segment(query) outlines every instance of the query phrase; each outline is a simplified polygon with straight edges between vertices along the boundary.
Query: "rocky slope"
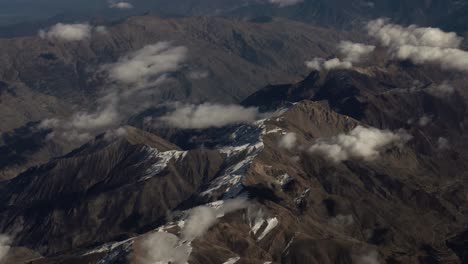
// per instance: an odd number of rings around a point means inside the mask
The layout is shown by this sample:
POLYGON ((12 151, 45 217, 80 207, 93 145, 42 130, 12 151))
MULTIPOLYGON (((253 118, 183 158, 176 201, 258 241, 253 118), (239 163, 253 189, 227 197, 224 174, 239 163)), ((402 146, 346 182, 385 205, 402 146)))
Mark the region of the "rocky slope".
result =
POLYGON ((247 98, 243 104, 274 112, 268 117, 250 124, 242 124, 204 130, 179 130, 153 129, 160 137, 128 126, 126 136, 118 138, 100 137, 65 156, 42 166, 30 169, 14 179, 1 183, 0 202, 0 230, 13 237, 13 247, 8 260, 15 264, 14 252, 29 249, 30 263, 153 263, 159 261, 186 263, 180 259, 188 255, 188 263, 463 263, 467 252, 464 243, 467 216, 466 195, 468 154, 465 147, 465 104, 455 92, 441 96, 438 83, 427 83, 418 74, 396 75, 382 68, 362 68, 354 70, 338 70, 311 73, 304 81, 291 85, 269 86, 247 98), (205 205, 202 216, 197 222, 210 218, 205 232, 190 237, 196 206, 205 205), (247 196, 249 201, 230 200, 247 196), (420 121, 426 115, 430 120, 420 121))

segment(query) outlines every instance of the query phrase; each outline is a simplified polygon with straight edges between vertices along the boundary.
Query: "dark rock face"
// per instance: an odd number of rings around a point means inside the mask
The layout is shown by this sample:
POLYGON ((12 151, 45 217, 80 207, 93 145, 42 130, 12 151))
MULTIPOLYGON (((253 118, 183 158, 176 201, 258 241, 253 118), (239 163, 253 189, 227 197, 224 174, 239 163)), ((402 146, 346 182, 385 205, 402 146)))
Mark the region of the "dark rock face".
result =
POLYGON ((467 263, 468 261, 468 231, 465 231, 461 233, 452 238, 447 241, 447 245, 456 253, 461 260, 462 263, 467 263))
POLYGON ((163 223, 167 212, 172 210, 187 199, 203 185, 214 178, 223 161, 222 156, 215 151, 197 150, 185 153, 176 149, 165 149, 171 145, 161 140, 155 141, 151 138, 131 143, 127 139, 115 142, 89 152, 77 151, 57 161, 29 170, 12 180, 2 183, 2 204, 7 205, 2 211, 2 230, 19 229, 16 239, 18 244, 32 248, 49 255, 76 248, 94 245, 107 241, 126 238, 137 232, 148 230, 163 223), (158 152, 173 151, 175 156, 167 160, 162 156, 158 156, 158 152))

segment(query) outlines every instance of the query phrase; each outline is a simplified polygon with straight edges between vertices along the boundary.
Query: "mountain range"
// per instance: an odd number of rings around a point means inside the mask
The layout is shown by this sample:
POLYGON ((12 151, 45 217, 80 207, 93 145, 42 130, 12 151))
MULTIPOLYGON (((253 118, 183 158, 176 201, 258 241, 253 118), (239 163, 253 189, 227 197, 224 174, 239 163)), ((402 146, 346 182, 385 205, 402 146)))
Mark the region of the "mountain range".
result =
MULTIPOLYGON (((22 33, 0 40, 0 262, 8 264, 96 263, 177 264, 310 264, 409 264, 468 263, 468 180, 467 87, 468 56, 465 47, 465 1, 243 1, 155 1, 148 14, 135 16, 147 1, 131 1, 134 8, 117 15, 111 13, 83 22, 81 13, 92 9, 98 14, 112 3, 76 3, 75 22, 50 18, 68 2, 52 3, 57 9, 37 15, 50 21, 33 25, 34 33, 22 33)), ((0 7, 7 6, 14 15, 15 3, 0 0, 0 7)), ((18 24, 5 27, 11 32, 18 24)))

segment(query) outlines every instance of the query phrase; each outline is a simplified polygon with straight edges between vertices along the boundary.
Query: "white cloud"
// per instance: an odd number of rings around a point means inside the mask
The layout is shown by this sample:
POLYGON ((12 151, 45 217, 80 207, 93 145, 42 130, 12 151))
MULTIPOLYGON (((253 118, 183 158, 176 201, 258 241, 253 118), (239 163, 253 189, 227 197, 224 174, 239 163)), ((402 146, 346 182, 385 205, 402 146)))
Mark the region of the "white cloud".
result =
POLYGON ((46 38, 54 40, 69 41, 78 41, 86 39, 91 37, 93 27, 88 24, 67 24, 59 23, 46 30, 39 30, 39 37, 46 38))
POLYGON ((386 130, 381 130, 374 128, 369 128, 358 126, 347 134, 341 134, 328 139, 318 139, 309 149, 310 152, 323 154, 328 158, 336 162, 347 160, 353 158, 357 158, 367 160, 372 160, 378 157, 380 152, 381 151, 390 145, 404 142, 409 139, 409 135, 402 132, 396 133, 386 130))
POLYGON ((204 234, 216 223, 218 217, 222 217, 226 214, 239 210, 247 208, 249 204, 246 197, 234 198, 236 199, 225 200, 221 206, 217 208, 206 206, 202 206, 196 207, 190 210, 189 215, 181 232, 184 239, 190 241, 202 236, 204 234))
POLYGON ((343 226, 349 226, 354 224, 354 217, 351 215, 337 215, 337 216, 333 218, 329 221, 332 225, 343 226))
POLYGON ((217 213, 215 209, 207 206, 200 206, 191 210, 188 219, 187 219, 182 232, 184 238, 191 241, 207 232, 210 227, 213 226, 217 219, 217 213))
POLYGON ((132 9, 133 7, 133 5, 131 3, 122 1, 120 2, 110 2, 109 5, 110 8, 123 9, 132 9))
POLYGON ((303 2, 305 0, 270 0, 268 1, 272 4, 278 5, 279 7, 283 7, 295 5, 303 2))
POLYGON ((279 144, 279 147, 287 149, 289 149, 289 150, 295 147, 296 145, 297 139, 297 135, 294 133, 288 133, 284 135, 283 135, 280 140, 278 144, 279 144))
MULTIPOLYGON (((67 140, 82 143, 91 139, 97 134, 103 133, 107 131, 109 135, 116 135, 122 133, 116 133, 122 122, 130 116, 151 106, 153 102, 150 95, 157 92, 157 86, 165 80, 164 75, 172 71, 177 70, 181 63, 184 59, 187 51, 185 47, 171 47, 168 42, 159 42, 123 56, 118 62, 102 66, 102 69, 108 72, 111 79, 117 83, 108 84, 103 91, 102 96, 97 99, 97 109, 90 111, 85 111, 76 113, 67 120, 49 119, 42 122, 38 128, 53 128, 57 130, 50 136, 58 136, 67 140)), ((106 138, 114 138, 110 136, 106 138)))
POLYGON ((10 249, 11 238, 10 237, 6 235, 0 234, 0 261, 1 261, 5 258, 8 253, 10 249))
POLYGON ((458 49, 463 39, 452 32, 445 32, 437 28, 432 28, 418 27, 413 25, 408 27, 404 27, 390 23, 386 20, 382 19, 377 19, 368 23, 367 27, 369 35, 375 37, 383 46, 388 47, 392 57, 401 60, 410 60, 414 63, 419 64, 424 64, 428 63, 435 64, 439 64, 442 68, 451 70, 468 71, 468 52, 458 49))
POLYGON ((406 45, 397 48, 396 52, 394 53, 395 57, 401 60, 406 60, 408 59, 417 64, 423 64, 427 63, 440 64, 441 67, 445 69, 451 70, 468 71, 468 52, 459 49, 445 48, 434 47, 418 46, 414 46, 406 45))
POLYGON ((368 33, 379 40, 381 44, 387 47, 398 47, 407 45, 414 46, 436 47, 443 48, 455 48, 459 47, 463 39, 453 32, 445 32, 437 28, 423 27, 418 27, 414 25, 407 27, 403 27, 399 25, 388 23, 388 21, 384 19, 378 19, 369 22, 367 26, 368 33))
POLYGON ((352 63, 348 61, 342 61, 338 58, 334 58, 329 60, 325 60, 322 58, 315 58, 313 59, 305 62, 306 66, 311 69, 317 70, 321 70, 323 69, 327 70, 336 69, 347 69, 352 67, 352 63))
POLYGON ((208 77, 209 76, 209 72, 208 71, 192 70, 194 71, 190 71, 187 75, 187 77, 193 80, 203 79, 208 77))
POLYGON ((246 197, 242 197, 223 201, 219 207, 201 206, 191 209, 182 229, 180 237, 166 232, 158 232, 148 235, 141 243, 137 258, 137 262, 141 264, 151 264, 166 263, 185 264, 189 258, 191 250, 190 242, 203 235, 216 223, 218 218, 222 217, 226 214, 242 209, 247 208, 249 204, 246 197))
POLYGON ((355 43, 348 41, 343 41, 338 45, 338 49, 340 52, 344 57, 344 61, 347 61, 352 63, 356 63, 360 62, 363 58, 364 57, 371 53, 375 50, 375 46, 362 44, 360 43, 355 43))
POLYGON ((309 61, 306 61, 305 64, 308 68, 318 71, 322 70, 324 61, 326 61, 322 58, 320 58, 316 57, 309 61))
POLYGON ((46 119, 42 120, 38 126, 38 128, 44 129, 57 127, 60 123, 60 120, 55 118, 49 118, 51 119, 46 119))
POLYGON ((379 255, 377 251, 371 251, 367 253, 356 257, 355 256, 354 263, 359 264, 378 264, 382 263, 379 260, 379 255))
POLYGON ((256 108, 247 108, 237 105, 223 105, 217 104, 206 103, 199 105, 178 105, 174 111, 160 118, 161 121, 171 126, 182 128, 196 128, 198 129, 212 127, 220 127, 231 124, 238 123, 247 123, 255 121, 259 114, 258 109, 256 108))
POLYGON ((128 54, 119 59, 119 61, 115 63, 106 65, 103 68, 107 70, 111 79, 124 84, 146 86, 157 84, 163 74, 178 70, 181 65, 181 63, 185 61, 188 51, 186 47, 180 46, 172 47, 169 42, 159 42, 152 45, 148 45, 139 50, 128 54))
POLYGON ((96 26, 94 29, 95 32, 101 34, 107 34, 109 33, 106 27, 104 26, 96 26))
POLYGON ((442 97, 446 97, 451 95, 455 93, 455 88, 447 82, 440 83, 442 84, 432 86, 426 89, 431 94, 435 96, 442 97))
POLYGON ((331 59, 324 62, 323 66, 326 70, 337 69, 347 69, 352 67, 352 63, 347 61, 341 61, 340 59, 336 58, 332 59, 331 59))
POLYGON ((102 110, 92 113, 83 112, 75 114, 72 119, 70 125, 74 128, 80 130, 99 130, 111 127, 119 121, 119 115, 117 111, 114 107, 110 106, 105 108, 102 110))
POLYGON ((184 264, 188 261, 191 251, 191 247, 183 242, 176 236, 172 234, 164 232, 156 232, 145 237, 140 244, 140 249, 138 250, 142 253, 137 255, 137 263, 144 264, 167 263, 184 264))
MULTIPOLYGON (((122 135, 122 131, 118 128, 121 117, 112 104, 107 107, 93 112, 80 112, 73 115, 69 120, 49 119, 43 120, 37 127, 43 129, 50 128, 54 129, 53 133, 49 134, 49 139, 59 136, 61 138, 73 142, 82 143, 91 140, 95 134, 104 132, 108 130, 109 135, 114 135, 114 139, 118 135, 122 135)), ((110 138, 110 136, 106 138, 110 138)))
POLYGON ((448 140, 449 139, 447 139, 443 137, 439 137, 437 143, 437 148, 440 150, 442 150, 450 148, 450 144, 448 140))
POLYGON ((348 69, 353 67, 353 63, 359 63, 366 56, 371 53, 375 50, 375 46, 358 43, 354 43, 349 41, 341 41, 337 48, 344 59, 334 58, 327 60, 323 58, 317 57, 305 62, 305 64, 308 68, 319 71, 323 70, 340 69, 348 69))
POLYGON ((432 118, 426 115, 422 116, 418 121, 418 125, 422 127, 426 126, 431 122, 432 118))

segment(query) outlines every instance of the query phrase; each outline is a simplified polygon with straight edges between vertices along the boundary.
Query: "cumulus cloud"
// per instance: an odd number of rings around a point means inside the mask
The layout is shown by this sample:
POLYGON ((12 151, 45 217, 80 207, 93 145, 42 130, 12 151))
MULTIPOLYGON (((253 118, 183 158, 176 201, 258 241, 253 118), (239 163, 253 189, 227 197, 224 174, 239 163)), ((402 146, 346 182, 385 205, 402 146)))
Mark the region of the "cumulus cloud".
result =
POLYGON ((364 57, 371 53, 375 50, 375 46, 358 43, 347 41, 343 41, 337 46, 339 53, 342 55, 342 59, 338 58, 333 58, 327 60, 323 58, 317 57, 305 62, 306 66, 311 69, 319 71, 323 70, 340 69, 348 69, 353 67, 353 63, 357 63, 361 62, 364 57))
POLYGON ((305 62, 305 65, 309 68, 318 71, 322 70, 323 66, 323 63, 326 61, 322 58, 317 57, 305 62))
POLYGON ((78 41, 86 39, 91 37, 91 35, 93 28, 90 24, 67 24, 59 23, 46 30, 40 30, 38 35, 42 38, 47 38, 53 40, 70 41, 68 42, 74 41, 78 41))
POLYGON ((270 0, 268 1, 272 4, 278 5, 279 7, 283 7, 295 5, 303 2, 305 0, 270 0))
POLYGON ((389 52, 394 58, 402 60, 410 60, 417 64, 423 64, 427 63, 438 64, 443 68, 453 70, 468 71, 468 52, 458 49, 463 39, 453 32, 445 32, 437 28, 421 27, 414 26, 404 27, 390 23, 384 19, 377 19, 368 23, 367 28, 369 35, 374 37, 384 46, 389 48, 389 52))
POLYGON ((309 148, 309 152, 322 154, 333 161, 338 162, 353 158, 357 158, 367 160, 372 160, 378 157, 380 152, 390 145, 402 143, 409 140, 410 136, 403 132, 396 133, 386 130, 381 130, 374 128, 369 128, 358 126, 348 134, 341 134, 328 139, 319 139, 309 148))
POLYGON ((352 63, 356 63, 360 62, 363 58, 374 51, 376 47, 372 45, 367 45, 359 43, 355 43, 348 41, 343 41, 338 45, 338 49, 340 53, 344 56, 344 61, 347 61, 352 63))
POLYGON ((102 133, 109 129, 109 133, 111 133, 115 136, 123 134, 110 130, 113 129, 118 129, 118 125, 121 120, 121 117, 113 105, 110 105, 102 109, 99 109, 94 112, 79 112, 73 115, 69 120, 49 119, 44 120, 37 126, 42 129, 55 129, 49 136, 52 137, 59 137, 68 141, 79 143, 91 140, 96 133, 102 133))
POLYGON ((209 206, 201 206, 193 208, 188 212, 188 216, 181 231, 180 237, 175 235, 163 232, 152 233, 144 239, 141 243, 137 257, 137 262, 141 264, 167 263, 182 264, 186 264, 191 252, 190 242, 202 236, 216 223, 218 218, 222 217, 226 214, 242 209, 247 208, 249 204, 246 197, 240 197, 234 199, 222 201, 221 205, 217 207, 209 206))
POLYGON ((191 241, 201 236, 207 232, 216 222, 218 217, 222 217, 226 214, 239 210, 247 208, 249 204, 246 197, 240 197, 238 198, 223 201, 222 205, 216 208, 207 206, 202 206, 196 207, 190 210, 189 215, 181 232, 183 239, 191 241))
POLYGON ((356 257, 354 259, 354 263, 359 264, 378 264, 382 263, 379 260, 379 255, 377 251, 371 251, 367 253, 356 257))
POLYGON ((83 112, 78 113, 74 115, 71 121, 70 125, 74 128, 81 130, 97 130, 104 129, 113 125, 119 120, 119 115, 115 108, 110 106, 98 111, 93 113, 83 112))
POLYGON ((323 69, 327 70, 336 69, 347 69, 352 67, 352 63, 348 61, 343 61, 338 58, 334 58, 329 60, 326 60, 322 58, 315 58, 313 59, 305 62, 306 66, 311 69, 318 70, 320 70, 319 71, 323 69))
POLYGON ((184 243, 175 235, 169 233, 163 232, 156 232, 144 238, 140 245, 139 249, 143 253, 137 255, 137 263, 142 264, 168 263, 181 264, 185 264, 188 260, 191 252, 191 248, 188 244, 184 243))
POLYGON ((329 220, 331 221, 329 221, 332 225, 341 226, 349 226, 355 224, 354 219, 352 215, 337 215, 337 216, 329 220))
POLYGON ((209 76, 209 72, 208 71, 194 70, 192 71, 190 71, 187 75, 187 77, 193 80, 203 79, 208 77, 209 76))
POLYGON ((456 90, 455 89, 452 85, 447 82, 444 82, 438 85, 434 85, 428 88, 427 89, 428 92, 433 95, 439 97, 446 97, 451 95, 455 93, 456 90))
POLYGON ((171 126, 182 128, 193 128, 198 129, 212 127, 220 127, 231 124, 240 123, 247 123, 255 121, 259 115, 258 109, 250 107, 247 108, 239 105, 226 105, 205 103, 198 105, 178 105, 174 111, 160 118, 161 121, 171 126))
POLYGON ((426 126, 431 122, 432 118, 426 115, 422 116, 420 119, 419 117, 418 124, 418 125, 422 127, 426 126))
POLYGON ((103 35, 106 34, 108 34, 109 33, 106 27, 104 26, 96 26, 94 29, 95 32, 103 35))
POLYGON ((368 32, 371 36, 375 37, 380 41, 382 45, 389 47, 397 47, 407 45, 446 48, 455 48, 459 47, 463 39, 452 32, 445 32, 437 28, 423 27, 418 27, 414 25, 407 27, 389 23, 388 20, 382 19, 379 19, 368 22, 367 26, 368 32))
POLYGON ((447 139, 443 137, 439 137, 437 143, 437 148, 440 150, 448 149, 450 148, 450 144, 448 140, 449 139, 447 139))
POLYGON ((159 42, 152 45, 148 45, 137 51, 129 53, 118 60, 118 62, 106 65, 103 68, 108 72, 111 79, 123 84, 132 85, 143 85, 145 86, 157 84, 161 78, 165 73, 176 71, 185 60, 188 52, 187 48, 183 46, 177 46, 173 47, 169 42, 159 42))
POLYGON ((215 209, 207 206, 200 206, 192 209, 183 229, 182 232, 184 238, 191 241, 207 232, 210 227, 213 226, 217 219, 217 214, 215 209))
POLYGON ((123 9, 132 9, 133 7, 133 5, 131 3, 122 1, 117 2, 115 1, 111 1, 109 2, 109 6, 110 8, 123 9))
POLYGON ((102 70, 108 73, 110 81, 103 90, 102 94, 97 100, 97 105, 96 109, 88 111, 84 111, 76 113, 66 120, 51 119, 45 120, 38 126, 41 128, 54 128, 54 132, 51 136, 59 136, 64 139, 81 143, 90 140, 97 134, 103 133, 107 131, 109 135, 114 135, 106 138, 113 138, 123 133, 114 133, 122 124, 122 123, 132 115, 153 105, 151 95, 158 93, 159 85, 165 81, 164 75, 169 73, 178 69, 185 57, 187 51, 185 47, 173 47, 167 42, 160 42, 153 45, 149 45, 141 49, 122 56, 116 63, 109 64, 102 66, 102 70))
POLYGON ((6 235, 0 234, 0 261, 1 261, 5 258, 8 253, 10 249, 11 238, 10 237, 6 235))
POLYGON ((410 60, 417 64, 423 64, 427 63, 440 64, 441 67, 445 69, 451 70, 468 71, 468 52, 461 50, 448 48, 450 49, 435 47, 422 47, 406 45, 400 47, 396 50, 395 55, 398 59, 405 60, 410 60))
POLYGON ((279 147, 287 149, 289 149, 289 150, 295 147, 296 145, 297 140, 297 136, 296 134, 291 132, 292 133, 288 133, 282 136, 278 144, 279 144, 279 147))

